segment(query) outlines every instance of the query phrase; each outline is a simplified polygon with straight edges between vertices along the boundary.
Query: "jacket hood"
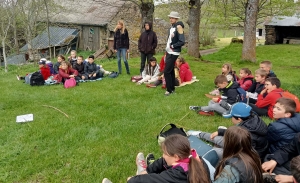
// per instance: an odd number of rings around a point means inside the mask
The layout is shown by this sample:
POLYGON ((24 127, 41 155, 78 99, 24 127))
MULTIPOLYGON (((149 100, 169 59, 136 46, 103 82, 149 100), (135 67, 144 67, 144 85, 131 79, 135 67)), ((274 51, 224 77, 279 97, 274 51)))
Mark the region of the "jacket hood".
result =
POLYGON ((240 86, 237 82, 233 81, 230 81, 228 85, 225 87, 228 89, 236 89, 240 87, 240 86))
POLYGON ((144 23, 144 27, 145 29, 145 25, 148 24, 149 26, 149 30, 152 30, 152 23, 150 22, 146 22, 144 23))
POLYGON ((266 136, 267 134, 267 126, 263 120, 259 117, 256 115, 253 116, 253 117, 240 123, 239 126, 243 126, 247 128, 247 130, 251 133, 256 134, 260 136, 266 136))
POLYGON ((186 63, 184 63, 180 65, 180 70, 181 68, 190 69, 189 65, 187 64, 189 63, 184 62, 186 63))
POLYGON ((296 113, 295 114, 293 117, 289 118, 281 118, 276 121, 277 122, 281 123, 287 126, 292 129, 296 132, 300 132, 300 114, 296 113))
POLYGON ((247 78, 252 79, 255 78, 251 75, 249 75, 243 78, 244 79, 249 79, 247 78))

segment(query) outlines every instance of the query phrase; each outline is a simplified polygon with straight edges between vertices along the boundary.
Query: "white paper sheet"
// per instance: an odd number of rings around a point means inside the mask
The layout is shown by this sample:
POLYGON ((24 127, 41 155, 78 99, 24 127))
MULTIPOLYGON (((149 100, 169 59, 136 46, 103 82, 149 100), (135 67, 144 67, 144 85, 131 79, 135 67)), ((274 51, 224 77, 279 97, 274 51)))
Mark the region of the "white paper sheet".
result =
POLYGON ((16 117, 16 121, 17 123, 28 122, 33 121, 33 114, 26 114, 24 115, 20 115, 16 117))

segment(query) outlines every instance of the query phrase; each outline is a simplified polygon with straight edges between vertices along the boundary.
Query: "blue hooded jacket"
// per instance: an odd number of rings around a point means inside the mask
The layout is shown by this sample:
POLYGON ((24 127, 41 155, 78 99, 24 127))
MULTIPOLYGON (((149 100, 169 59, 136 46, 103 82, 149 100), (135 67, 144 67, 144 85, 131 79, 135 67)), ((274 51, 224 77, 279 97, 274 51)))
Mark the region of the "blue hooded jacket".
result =
POLYGON ((291 142, 295 135, 300 132, 300 114, 296 113, 293 117, 289 118, 281 118, 274 122, 269 124, 268 129, 267 138, 269 142, 269 153, 272 153, 277 150, 281 147, 291 142))

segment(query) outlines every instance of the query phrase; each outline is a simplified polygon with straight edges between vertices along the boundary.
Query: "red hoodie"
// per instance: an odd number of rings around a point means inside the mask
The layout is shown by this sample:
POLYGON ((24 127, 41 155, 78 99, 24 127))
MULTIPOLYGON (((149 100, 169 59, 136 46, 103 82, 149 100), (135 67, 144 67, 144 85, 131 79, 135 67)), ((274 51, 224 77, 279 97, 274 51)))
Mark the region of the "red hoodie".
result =
POLYGON ((251 75, 249 75, 245 77, 240 79, 241 80, 237 81, 240 85, 240 87, 244 89, 245 91, 249 91, 248 90, 251 86, 253 83, 253 76, 251 75))
POLYGON ((166 55, 164 55, 161 59, 159 66, 160 66, 160 72, 163 72, 165 67, 165 59, 166 55))
POLYGON ((276 88, 278 89, 275 89, 269 93, 264 97, 262 96, 264 95, 259 94, 258 97, 256 104, 257 107, 262 108, 268 106, 268 115, 272 120, 273 118, 273 108, 277 100, 277 99, 282 97, 280 93, 284 91, 280 88, 276 88))
POLYGON ((70 74, 71 75, 73 75, 77 76, 78 75, 78 71, 70 67, 69 67, 65 70, 61 68, 59 68, 59 74, 62 78, 69 79, 70 74))
POLYGON ((50 69, 47 64, 46 66, 45 64, 45 67, 41 67, 40 69, 40 73, 42 74, 44 80, 47 80, 49 76, 50 78, 51 74, 50 69))
POLYGON ((192 79, 192 77, 193 75, 187 62, 184 63, 179 66, 179 73, 181 81, 181 82, 185 82, 193 80, 192 79))

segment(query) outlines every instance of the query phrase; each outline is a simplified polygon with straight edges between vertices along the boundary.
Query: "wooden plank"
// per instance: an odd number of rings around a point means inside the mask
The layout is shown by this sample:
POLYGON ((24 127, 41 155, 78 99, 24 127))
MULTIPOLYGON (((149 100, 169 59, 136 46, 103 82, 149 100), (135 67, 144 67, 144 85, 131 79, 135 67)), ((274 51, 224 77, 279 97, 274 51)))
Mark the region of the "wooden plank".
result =
POLYGON ((93 54, 95 58, 98 58, 101 54, 105 52, 106 50, 107 49, 103 48, 98 50, 93 54))

